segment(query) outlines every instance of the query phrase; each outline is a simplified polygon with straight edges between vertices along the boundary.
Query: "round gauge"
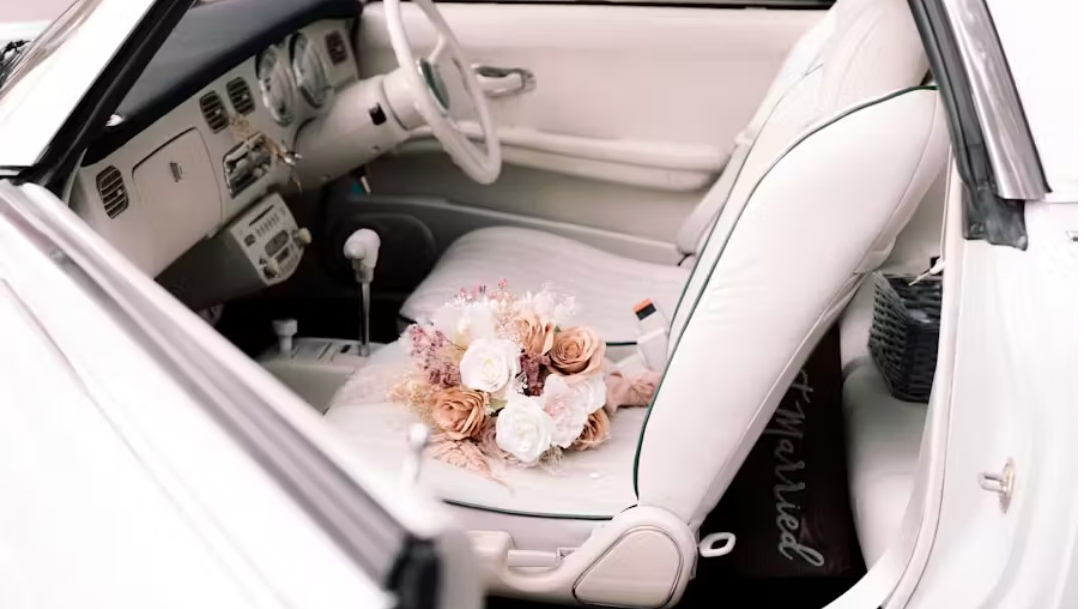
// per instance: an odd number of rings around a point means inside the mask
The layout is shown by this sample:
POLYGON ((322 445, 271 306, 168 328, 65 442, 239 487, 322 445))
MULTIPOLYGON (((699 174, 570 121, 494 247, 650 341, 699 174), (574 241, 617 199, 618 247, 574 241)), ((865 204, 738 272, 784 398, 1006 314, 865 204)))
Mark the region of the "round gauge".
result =
POLYGON ((313 107, 320 108, 325 104, 331 88, 322 61, 305 35, 299 33, 293 37, 290 48, 292 72, 299 89, 305 98, 313 107))
POLYGON ((277 123, 283 126, 289 125, 294 117, 294 86, 290 71, 280 59, 276 47, 268 47, 257 57, 257 79, 263 103, 277 123))

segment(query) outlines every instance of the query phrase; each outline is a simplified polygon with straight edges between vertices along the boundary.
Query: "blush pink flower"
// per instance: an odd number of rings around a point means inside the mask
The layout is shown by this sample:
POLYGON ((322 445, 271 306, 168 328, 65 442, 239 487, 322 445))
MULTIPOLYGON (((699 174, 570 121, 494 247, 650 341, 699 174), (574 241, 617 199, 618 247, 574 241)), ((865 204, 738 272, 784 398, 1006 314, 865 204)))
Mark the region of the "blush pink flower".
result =
POLYGON ((661 379, 661 374, 656 371, 646 370, 630 379, 619 372, 613 372, 605 377, 606 393, 606 401, 605 406, 608 413, 613 414, 618 407, 629 406, 645 406, 649 405, 661 379))
POLYGON ((602 406, 605 398, 605 388, 600 377, 565 377, 554 374, 547 377, 542 393, 543 410, 549 415, 554 424, 553 445, 562 448, 568 448, 581 434, 590 414, 602 406))

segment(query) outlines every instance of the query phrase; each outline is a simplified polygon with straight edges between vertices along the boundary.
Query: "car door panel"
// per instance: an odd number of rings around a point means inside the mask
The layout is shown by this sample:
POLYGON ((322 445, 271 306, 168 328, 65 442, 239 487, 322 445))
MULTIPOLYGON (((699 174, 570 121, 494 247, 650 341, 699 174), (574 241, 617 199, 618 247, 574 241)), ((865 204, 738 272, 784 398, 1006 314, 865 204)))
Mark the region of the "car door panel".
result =
POLYGON ((0 581, 15 580, 16 591, 0 590, 0 603, 20 593, 42 607, 95 606, 232 606, 473 608, 481 606, 481 586, 467 536, 433 498, 420 489, 399 487, 388 473, 375 470, 348 450, 312 409, 129 262, 46 189, 0 180, 0 329, 6 340, 0 347, 0 497, 0 581))
MULTIPOLYGON (((749 120, 791 45, 822 15, 823 11, 546 4, 474 4, 442 3, 438 6, 474 64, 527 70, 535 77, 533 90, 490 98, 490 107, 501 143, 505 164, 501 178, 492 186, 475 185, 443 157, 434 141, 422 137, 370 166, 370 181, 378 193, 443 197, 476 215, 472 207, 514 214, 529 225, 534 218, 671 244, 681 222, 724 166, 733 140, 749 120)), ((357 38, 362 75, 372 76, 395 68, 381 5, 367 7, 357 38)), ((402 6, 411 44, 419 54, 434 46, 434 35, 415 6, 402 6)), ((656 248, 642 249, 632 242, 626 249, 655 259, 656 248)), ((465 121, 467 132, 478 128, 465 121)))

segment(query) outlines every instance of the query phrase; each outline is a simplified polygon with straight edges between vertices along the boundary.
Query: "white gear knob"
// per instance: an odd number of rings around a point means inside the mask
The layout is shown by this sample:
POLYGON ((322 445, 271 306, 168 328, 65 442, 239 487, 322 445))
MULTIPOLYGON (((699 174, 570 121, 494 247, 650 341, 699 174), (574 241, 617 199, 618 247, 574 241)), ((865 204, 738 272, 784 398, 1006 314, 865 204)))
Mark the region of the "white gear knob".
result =
POLYGON ((377 263, 380 245, 380 239, 377 233, 370 229, 364 228, 353 232, 344 243, 343 251, 346 258, 369 269, 374 269, 377 263))

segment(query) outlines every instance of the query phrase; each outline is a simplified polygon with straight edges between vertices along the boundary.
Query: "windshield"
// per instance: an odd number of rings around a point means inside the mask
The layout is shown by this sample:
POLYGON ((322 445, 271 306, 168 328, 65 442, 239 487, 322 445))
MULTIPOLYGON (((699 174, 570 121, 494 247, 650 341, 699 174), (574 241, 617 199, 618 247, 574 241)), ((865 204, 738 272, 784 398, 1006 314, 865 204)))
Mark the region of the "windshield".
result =
POLYGON ((68 37, 84 23, 87 17, 100 4, 101 0, 78 0, 71 5, 30 43, 17 49, 13 48, 0 66, 0 96, 56 50, 68 37))

